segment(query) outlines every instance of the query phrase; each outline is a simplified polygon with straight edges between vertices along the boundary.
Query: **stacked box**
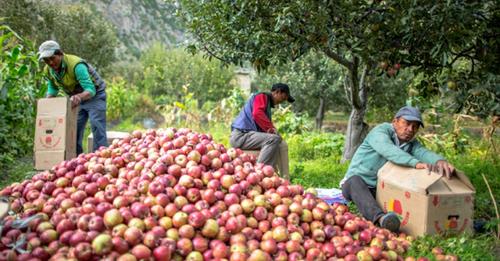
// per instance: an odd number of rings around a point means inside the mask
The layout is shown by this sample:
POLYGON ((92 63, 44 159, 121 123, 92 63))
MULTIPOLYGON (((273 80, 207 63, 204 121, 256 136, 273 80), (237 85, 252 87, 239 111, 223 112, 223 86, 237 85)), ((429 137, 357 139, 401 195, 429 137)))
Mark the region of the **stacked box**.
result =
POLYGON ((35 169, 40 170, 44 170, 49 169, 60 162, 66 160, 76 157, 76 142, 77 116, 78 108, 72 108, 71 103, 67 97, 59 97, 55 98, 46 98, 38 100, 35 131, 34 150, 35 169))

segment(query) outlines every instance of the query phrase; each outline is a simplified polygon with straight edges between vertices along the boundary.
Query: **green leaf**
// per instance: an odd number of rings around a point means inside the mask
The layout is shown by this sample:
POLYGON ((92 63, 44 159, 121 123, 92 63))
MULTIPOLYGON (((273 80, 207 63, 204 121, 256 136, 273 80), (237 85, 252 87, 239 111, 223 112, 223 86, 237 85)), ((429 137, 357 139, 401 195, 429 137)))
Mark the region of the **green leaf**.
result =
POLYGON ((15 46, 11 52, 10 56, 11 62, 15 62, 17 61, 19 56, 20 50, 19 46, 15 46))
POLYGON ((187 109, 186 108, 186 106, 182 103, 176 101, 175 103, 174 101, 174 105, 179 108, 183 110, 187 109))
POLYGON ((17 75, 20 77, 26 76, 25 75, 28 71, 28 65, 27 67, 24 63, 18 70, 17 75))

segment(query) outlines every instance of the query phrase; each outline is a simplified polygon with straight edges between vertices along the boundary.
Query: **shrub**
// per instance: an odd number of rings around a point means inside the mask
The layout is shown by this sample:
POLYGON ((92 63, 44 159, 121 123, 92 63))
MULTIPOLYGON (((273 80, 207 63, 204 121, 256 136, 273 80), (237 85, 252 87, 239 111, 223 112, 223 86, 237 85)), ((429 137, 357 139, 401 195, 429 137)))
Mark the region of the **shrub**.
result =
POLYGON ((332 133, 307 132, 300 135, 292 135, 287 138, 287 142, 289 146, 289 157, 294 160, 303 161, 326 158, 329 158, 333 161, 341 158, 344 139, 344 134, 332 133))
POLYGON ((139 97, 140 95, 135 86, 127 84, 123 79, 119 77, 115 77, 108 83, 107 88, 107 119, 110 121, 116 121, 122 119, 128 118, 133 116, 139 106, 139 97))
POLYGON ((13 162, 15 158, 25 155, 32 151, 35 119, 35 107, 36 99, 44 96, 46 88, 36 89, 40 85, 41 77, 38 68, 38 62, 33 44, 19 36, 7 26, 0 26, 0 42, 1 46, 0 55, 0 116, 0 159, 0 169, 6 164, 13 162))
POLYGON ((304 132, 312 129, 312 123, 308 118, 307 114, 302 114, 296 113, 291 110, 291 106, 283 107, 281 106, 273 111, 273 121, 278 131, 281 135, 287 136, 295 134, 300 134, 304 132))

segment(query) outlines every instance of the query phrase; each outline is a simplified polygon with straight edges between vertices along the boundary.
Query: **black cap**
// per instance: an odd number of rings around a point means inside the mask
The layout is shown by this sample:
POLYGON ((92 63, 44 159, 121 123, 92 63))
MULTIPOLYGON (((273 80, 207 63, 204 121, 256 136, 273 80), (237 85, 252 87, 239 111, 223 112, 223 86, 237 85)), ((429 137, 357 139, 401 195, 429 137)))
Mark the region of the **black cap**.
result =
POLYGON ((288 102, 292 103, 296 100, 291 96, 289 86, 287 84, 281 83, 276 83, 272 85, 271 91, 278 91, 278 90, 286 93, 288 97, 288 102))

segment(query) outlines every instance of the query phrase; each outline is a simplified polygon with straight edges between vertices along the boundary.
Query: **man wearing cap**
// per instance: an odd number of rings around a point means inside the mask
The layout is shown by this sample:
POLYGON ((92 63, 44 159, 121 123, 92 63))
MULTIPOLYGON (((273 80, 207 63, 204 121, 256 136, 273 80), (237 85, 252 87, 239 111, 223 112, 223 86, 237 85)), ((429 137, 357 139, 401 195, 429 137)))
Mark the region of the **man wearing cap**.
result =
POLYGON ((396 214, 392 212, 385 213, 375 200, 376 192, 377 174, 379 170, 388 160, 398 165, 412 167, 418 169, 432 169, 449 178, 455 173, 455 168, 442 157, 424 148, 415 138, 415 136, 420 126, 424 127, 420 112, 416 107, 405 106, 398 111, 391 123, 383 123, 377 126, 372 129, 354 154, 347 172, 344 178, 341 182, 342 193, 347 200, 354 202, 363 216, 367 219, 377 224, 394 232, 399 231, 400 221, 396 214))
POLYGON ((284 178, 289 179, 288 160, 288 147, 286 143, 279 134, 273 124, 271 116, 271 109, 277 105, 285 101, 292 103, 296 100, 290 94, 289 86, 283 83, 277 83, 272 86, 271 92, 262 92, 252 95, 243 108, 243 109, 231 125, 231 130, 230 145, 236 148, 240 148, 244 150, 260 150, 259 156, 256 162, 274 166, 278 159, 281 161, 279 172, 284 178))
POLYGON ((79 106, 79 111, 77 125, 77 155, 83 152, 82 142, 86 123, 90 119, 91 128, 93 135, 93 148, 98 148, 101 146, 107 146, 106 129, 106 95, 105 91, 106 85, 95 69, 83 59, 77 56, 63 53, 58 43, 49 39, 40 45, 38 54, 39 60, 43 60, 46 65, 44 69, 44 74, 47 80, 48 85, 47 98, 56 97, 60 89, 64 91, 70 98, 71 103, 73 107, 79 106))

